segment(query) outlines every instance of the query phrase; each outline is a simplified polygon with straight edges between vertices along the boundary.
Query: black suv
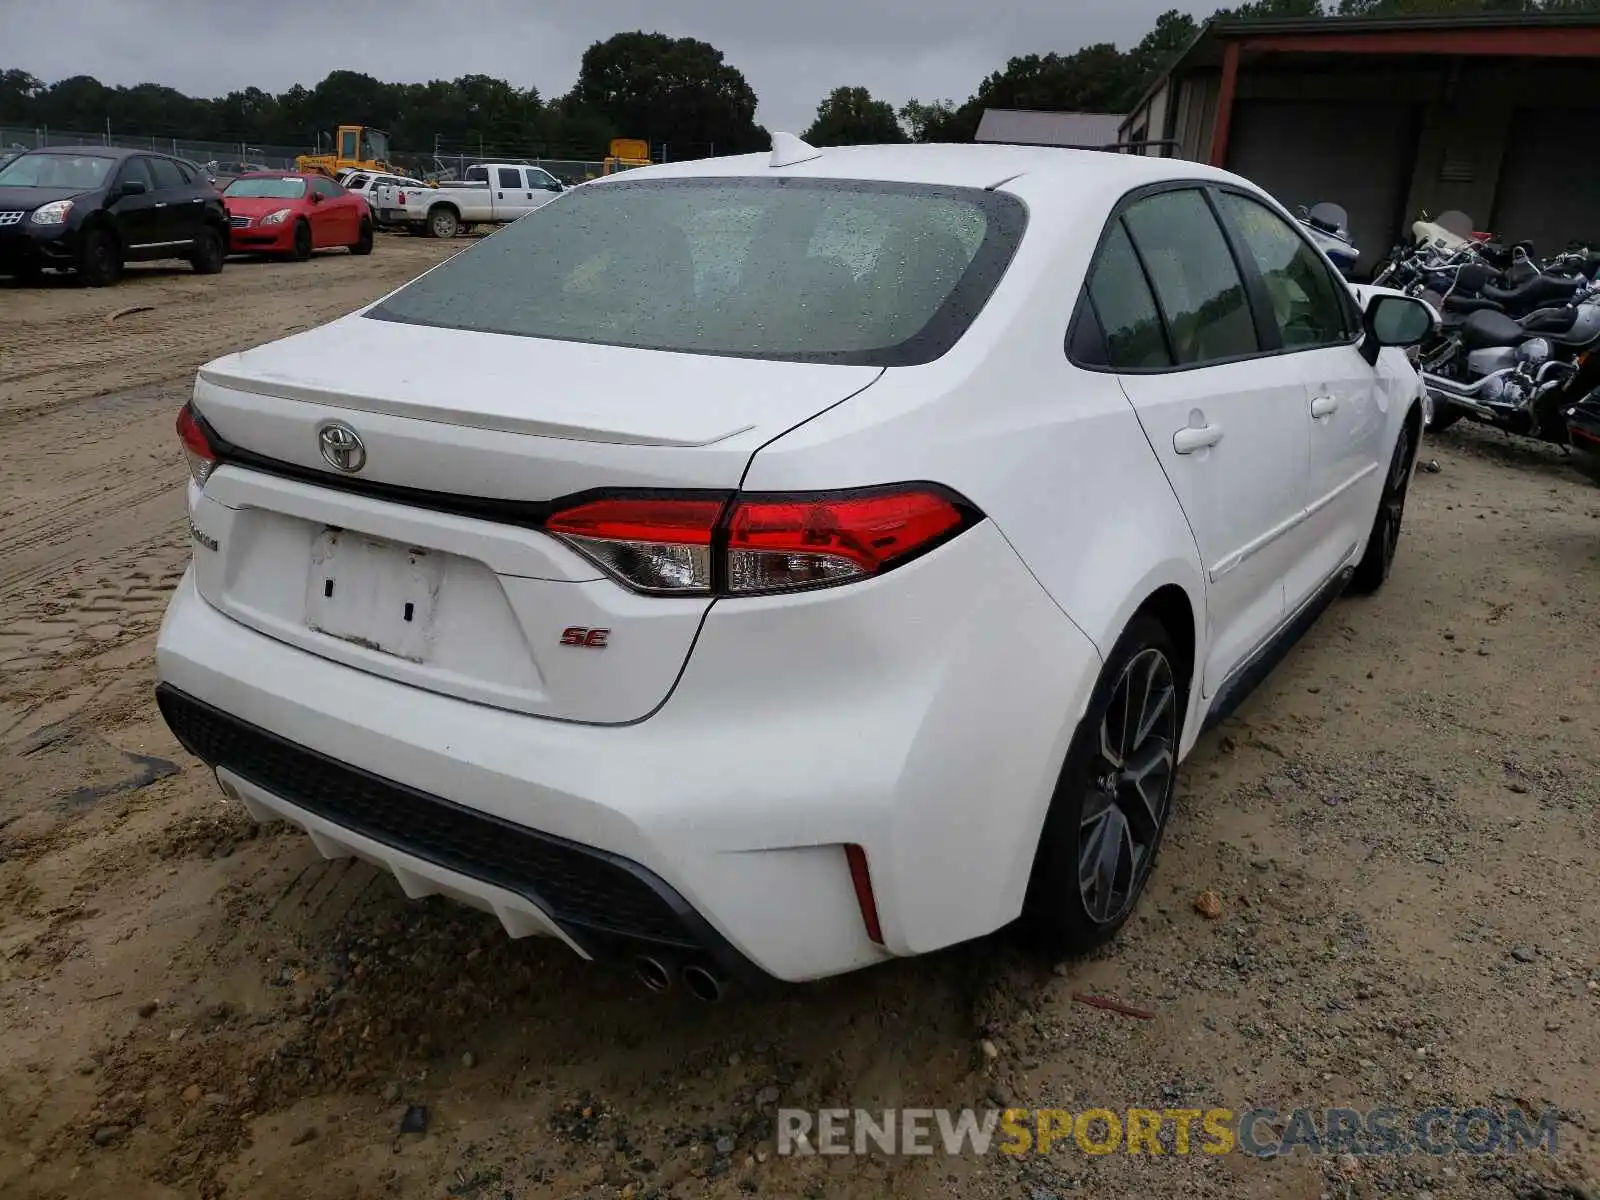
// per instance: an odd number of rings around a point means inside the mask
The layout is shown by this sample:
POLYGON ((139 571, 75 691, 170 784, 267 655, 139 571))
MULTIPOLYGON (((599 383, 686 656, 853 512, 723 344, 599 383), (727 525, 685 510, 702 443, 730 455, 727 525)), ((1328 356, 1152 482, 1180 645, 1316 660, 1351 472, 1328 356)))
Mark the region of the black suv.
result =
POLYGON ((226 257, 228 222, 219 191, 194 165, 162 154, 86 145, 27 151, 0 167, 0 273, 31 278, 46 266, 74 270, 88 286, 105 286, 118 280, 125 262, 183 258, 203 275, 222 271, 226 257))

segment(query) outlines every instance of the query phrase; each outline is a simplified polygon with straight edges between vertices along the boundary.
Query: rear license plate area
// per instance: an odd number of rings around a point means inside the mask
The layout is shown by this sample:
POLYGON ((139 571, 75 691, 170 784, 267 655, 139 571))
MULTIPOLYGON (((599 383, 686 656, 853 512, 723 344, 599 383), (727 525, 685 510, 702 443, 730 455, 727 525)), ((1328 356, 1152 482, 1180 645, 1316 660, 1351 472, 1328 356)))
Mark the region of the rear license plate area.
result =
POLYGON ((371 538, 340 529, 326 528, 313 539, 305 605, 305 624, 315 632, 417 663, 429 661, 434 617, 446 568, 447 555, 371 538))

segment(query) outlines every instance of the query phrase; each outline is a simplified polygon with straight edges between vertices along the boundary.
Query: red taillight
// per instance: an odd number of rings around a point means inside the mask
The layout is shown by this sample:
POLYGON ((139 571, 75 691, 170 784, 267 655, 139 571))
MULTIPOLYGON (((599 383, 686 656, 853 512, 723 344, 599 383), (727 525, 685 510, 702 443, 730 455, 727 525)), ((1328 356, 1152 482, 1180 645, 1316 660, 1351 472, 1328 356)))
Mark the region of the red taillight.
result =
POLYGON ((883 946, 884 940, 864 848, 857 844, 846 844, 845 850, 853 887, 866 931, 870 939, 875 943, 883 946))
POLYGON ((738 503, 731 514, 728 533, 728 590, 739 595, 828 584, 875 573, 894 561, 938 541, 964 523, 963 513, 952 501, 929 490, 906 490, 833 499, 752 500, 738 503))
POLYGON ((203 487, 219 459, 210 443, 202 426, 196 418, 190 405, 185 404, 178 415, 176 426, 193 480, 203 487))
POLYGON ((636 589, 647 592, 681 594, 708 593, 712 585, 711 540, 724 505, 724 499, 625 497, 593 500, 561 511, 546 520, 545 526, 614 577, 636 589))
POLYGON ((639 591, 669 594, 717 594, 743 596, 808 589, 873 576, 930 549, 964 529, 976 515, 965 502, 930 484, 810 495, 709 497, 620 496, 588 501, 556 512, 544 526, 621 582, 639 591))

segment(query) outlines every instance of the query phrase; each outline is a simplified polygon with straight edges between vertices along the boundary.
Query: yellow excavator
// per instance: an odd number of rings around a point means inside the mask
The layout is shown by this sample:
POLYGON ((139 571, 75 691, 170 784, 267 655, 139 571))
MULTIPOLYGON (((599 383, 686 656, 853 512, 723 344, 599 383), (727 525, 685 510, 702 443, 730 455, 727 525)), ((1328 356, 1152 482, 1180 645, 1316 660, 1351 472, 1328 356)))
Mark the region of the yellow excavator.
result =
POLYGON ((376 128, 358 125, 339 125, 334 136, 334 153, 297 156, 295 164, 296 170, 303 173, 312 172, 335 178, 344 170, 358 170, 391 173, 393 169, 388 158, 390 152, 388 134, 376 128))
POLYGON ((603 175, 609 175, 625 170, 652 164, 649 142, 641 139, 617 138, 610 141, 609 154, 603 164, 603 175))

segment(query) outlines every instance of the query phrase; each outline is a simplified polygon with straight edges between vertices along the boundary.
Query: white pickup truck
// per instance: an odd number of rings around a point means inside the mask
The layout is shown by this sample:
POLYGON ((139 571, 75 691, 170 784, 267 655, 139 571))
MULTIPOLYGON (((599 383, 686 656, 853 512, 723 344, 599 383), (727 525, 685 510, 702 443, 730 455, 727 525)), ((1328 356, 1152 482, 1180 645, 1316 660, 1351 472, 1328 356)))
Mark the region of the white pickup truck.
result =
POLYGON ((489 163, 469 166, 462 181, 421 187, 386 184, 376 187, 368 200, 380 224, 403 225, 431 237, 449 238, 468 225, 509 223, 544 205, 565 190, 565 186, 550 172, 535 166, 489 163))
POLYGON ((376 225, 384 228, 393 223, 382 220, 378 215, 376 200, 376 190, 383 185, 394 185, 401 190, 409 188, 423 188, 427 186, 423 181, 407 176, 351 170, 341 173, 339 181, 346 190, 366 200, 376 225))

